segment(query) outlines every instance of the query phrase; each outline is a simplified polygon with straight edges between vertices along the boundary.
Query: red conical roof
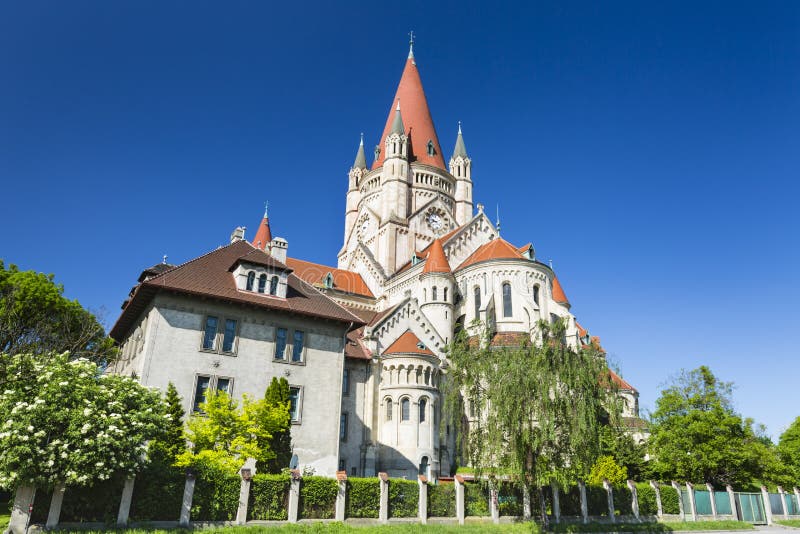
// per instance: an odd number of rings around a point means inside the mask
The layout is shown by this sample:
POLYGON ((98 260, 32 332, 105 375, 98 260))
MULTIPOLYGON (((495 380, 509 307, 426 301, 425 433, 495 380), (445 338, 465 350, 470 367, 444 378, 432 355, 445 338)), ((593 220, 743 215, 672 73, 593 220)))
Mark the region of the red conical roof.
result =
POLYGON ((553 280, 552 295, 554 301, 560 303, 569 305, 569 302, 561 285, 557 277, 554 274, 553 280))
POLYGON ((384 160, 385 152, 384 142, 391 129, 394 118, 398 100, 400 101, 402 121, 410 140, 409 151, 409 161, 416 161, 446 170, 441 148, 430 113, 419 73, 414 58, 410 56, 407 61, 393 101, 391 105, 386 123, 379 145, 381 152, 372 167, 374 169, 381 166, 384 160), (433 142, 434 156, 428 155, 427 145, 429 140, 433 142))
POLYGON ((262 250, 268 248, 272 240, 271 231, 267 214, 265 212, 265 215, 252 242, 252 245, 262 250))
POLYGON ((423 273, 450 273, 451 269, 448 261, 445 255, 442 245, 441 240, 437 238, 432 244, 423 269, 423 273))

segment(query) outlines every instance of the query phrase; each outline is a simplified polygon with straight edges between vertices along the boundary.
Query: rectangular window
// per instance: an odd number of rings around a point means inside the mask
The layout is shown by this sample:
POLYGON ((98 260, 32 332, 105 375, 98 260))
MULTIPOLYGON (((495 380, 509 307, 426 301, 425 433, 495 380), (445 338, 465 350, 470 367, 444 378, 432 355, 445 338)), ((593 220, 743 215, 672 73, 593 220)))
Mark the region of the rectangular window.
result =
POLYGON ((339 462, 338 471, 344 471, 345 469, 345 461, 344 459, 340 459, 339 462))
POLYGON ((223 391, 229 395, 231 395, 232 389, 232 380, 229 378, 217 378, 216 385, 216 391, 223 391))
POLYGON ((287 330, 284 328, 276 328, 275 354, 275 359, 284 359, 284 355, 286 347, 287 339, 287 330))
POLYGON ((197 376, 193 402, 193 412, 200 412, 200 404, 204 402, 206 394, 210 384, 210 376, 197 376))
POLYGON ((357 475, 357 468, 354 466, 352 466, 350 472, 350 476, 352 477, 356 477, 357 475))
POLYGON ((347 437, 347 431, 348 413, 342 413, 340 417, 340 441, 346 441, 347 437))
POLYGON ((237 321, 230 319, 226 319, 223 339, 222 346, 222 352, 233 352, 237 326, 237 321))
POLYGON ((216 338, 218 323, 218 318, 213 316, 207 316, 204 331, 202 348, 208 350, 214 350, 216 347, 216 338))
POLYGON ((289 401, 290 403, 290 416, 292 422, 300 422, 300 387, 290 387, 289 401))
POLYGON ((343 376, 342 387, 342 391, 343 395, 349 395, 350 383, 350 370, 348 369, 344 369, 343 376))
POLYGON ((303 348, 304 338, 304 332, 298 330, 294 331, 293 339, 292 362, 298 362, 302 361, 303 348))

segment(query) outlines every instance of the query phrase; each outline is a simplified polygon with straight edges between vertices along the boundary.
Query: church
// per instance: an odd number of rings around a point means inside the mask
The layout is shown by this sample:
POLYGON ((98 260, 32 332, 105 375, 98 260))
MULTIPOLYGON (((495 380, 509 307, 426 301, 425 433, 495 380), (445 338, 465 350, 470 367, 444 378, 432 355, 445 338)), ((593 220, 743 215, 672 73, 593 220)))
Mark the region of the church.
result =
MULTIPOLYGON (((267 212, 250 239, 240 227, 232 233, 229 244, 179 265, 158 264, 142 272, 110 334, 121 346, 121 355, 111 372, 135 376, 144 384, 164 389, 172 381, 182 396, 187 413, 197 412, 207 390, 227 390, 234 398, 262 396, 272 377, 286 377, 291 386, 292 441, 301 467, 329 477, 342 470, 353 476, 374 476, 379 472, 412 479, 422 473, 432 479, 453 474, 455 436, 440 427, 442 400, 438 386, 446 376, 445 348, 458 330, 479 321, 491 325, 493 345, 516 344, 533 334, 538 320, 565 320, 569 342, 577 346, 600 342, 578 323, 559 279, 549 265, 538 260, 533 244, 512 244, 502 238, 480 203, 474 203, 472 164, 460 125, 447 160, 428 106, 412 44, 382 134, 368 165, 363 136, 347 178, 343 240, 335 268, 291 257, 287 240, 274 236, 267 212)), ((615 373, 627 420, 638 421, 638 391, 615 373)), ((474 176, 480 188, 482 176, 474 176)))

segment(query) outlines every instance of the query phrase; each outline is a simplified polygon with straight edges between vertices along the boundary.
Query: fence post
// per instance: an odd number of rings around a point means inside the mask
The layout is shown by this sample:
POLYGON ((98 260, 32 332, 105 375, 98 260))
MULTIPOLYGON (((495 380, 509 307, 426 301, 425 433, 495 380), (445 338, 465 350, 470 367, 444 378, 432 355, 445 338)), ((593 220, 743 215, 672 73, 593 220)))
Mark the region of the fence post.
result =
POLYGON ((686 487, 689 498, 690 511, 692 516, 692 520, 695 522, 698 520, 697 517, 696 501, 695 498, 694 486, 691 482, 687 482, 686 487))
POLYGON ((389 484, 389 478, 388 474, 384 472, 379 472, 380 488, 380 503, 379 520, 384 523, 388 522, 389 484))
POLYGON ((662 519, 663 515, 663 507, 661 498, 660 485, 659 483, 653 480, 650 480, 649 483, 651 487, 654 491, 656 497, 657 511, 657 517, 662 519))
POLYGON ((671 484, 676 491, 678 495, 679 513, 681 522, 686 520, 686 515, 680 485, 676 481, 672 481, 671 484))
POLYGON ((615 523, 616 521, 614 505, 613 492, 613 488, 608 479, 603 479, 603 485, 606 490, 607 494, 609 517, 611 523, 615 523))
POLYGON ((127 525, 129 516, 133 493, 135 480, 135 476, 127 477, 124 483, 121 499, 118 511, 117 522, 117 526, 123 526, 127 525))
POLYGON ((781 502, 784 519, 788 519, 788 509, 785 497, 785 492, 783 487, 778 485, 777 489, 781 499, 781 502))
POLYGON ((299 516, 299 506, 300 488, 302 476, 300 471, 298 469, 290 470, 291 477, 289 493, 287 516, 287 521, 291 523, 296 523, 299 516))
POLYGON ((560 523, 561 512, 560 507, 560 502, 559 487, 557 481, 551 480, 551 487, 553 498, 552 504, 553 508, 553 513, 554 521, 556 524, 560 523))
POLYGON ((338 485, 335 506, 335 521, 344 521, 345 517, 347 484, 347 471, 336 471, 337 487, 338 485))
POLYGON ((578 483, 579 490, 582 521, 584 524, 588 523, 588 507, 585 482, 583 480, 579 480, 578 483))
POLYGON ((428 492, 427 477, 423 475, 418 475, 419 494, 418 503, 418 517, 421 524, 427 524, 427 516, 428 492))
POLYGON ((718 515, 716 503, 715 498, 715 491, 713 485, 710 483, 705 483, 706 487, 709 493, 710 502, 713 519, 716 521, 718 519, 718 515))
POLYGON ((245 462, 239 471, 241 479, 239 500, 236 518, 236 524, 242 525, 246 524, 249 500, 251 481, 256 472, 256 460, 253 458, 247 458, 245 462))
POLYGON ((456 504, 456 515, 459 525, 463 525, 465 521, 465 494, 464 481, 463 476, 457 475, 454 477, 456 504))
POLYGON ((531 508, 530 487, 527 482, 523 484, 522 488, 523 496, 523 519, 527 521, 531 520, 532 512, 531 508))
POLYGON ((11 515, 7 530, 13 534, 26 534, 30 521, 36 490, 34 486, 28 485, 24 485, 17 488, 11 512, 11 515))
POLYGON ((499 522, 499 510, 498 493, 498 489, 492 481, 490 488, 490 514, 493 523, 498 524, 499 522))
POLYGON ((54 488, 46 523, 46 529, 53 529, 58 525, 66 486, 62 483, 57 483, 54 488))
POLYGON ((730 503, 731 510, 734 520, 743 520, 739 516, 736 506, 735 495, 734 491, 731 485, 726 485, 726 491, 728 495, 730 503))
POLYGON ((770 526, 774 524, 772 511, 770 502, 769 498, 769 494, 766 486, 761 486, 762 499, 763 501, 767 523, 770 526))
POLYGON ((632 480, 628 480, 627 483, 629 489, 631 493, 631 504, 632 512, 637 522, 640 521, 640 514, 638 498, 638 491, 635 482, 632 480))
POLYGON ((190 522, 190 515, 196 479, 196 475, 195 471, 187 468, 185 485, 183 494, 179 524, 182 527, 188 527, 190 522))
POLYGON ((797 508, 795 509, 800 510, 800 489, 794 486, 793 491, 795 496, 797 508))

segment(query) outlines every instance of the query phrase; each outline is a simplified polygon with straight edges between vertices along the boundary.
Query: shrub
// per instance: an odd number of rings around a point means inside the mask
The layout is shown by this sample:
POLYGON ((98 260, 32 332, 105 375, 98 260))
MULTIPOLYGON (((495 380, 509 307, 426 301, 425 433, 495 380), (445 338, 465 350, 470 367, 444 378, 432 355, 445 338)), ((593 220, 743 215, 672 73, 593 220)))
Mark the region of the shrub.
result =
POLYGON ((608 509, 607 492, 603 486, 587 485, 586 489, 588 510, 588 514, 594 516, 608 516, 608 509))
POLYGON ((658 510, 655 490, 647 483, 637 483, 636 486, 639 505, 639 510, 641 515, 649 515, 653 516, 657 514, 658 510))
POLYGON ((569 516, 580 516, 581 512, 580 491, 578 485, 574 486, 570 486, 564 489, 560 494, 560 506, 562 515, 569 516))
POLYGON ((454 517, 456 514, 455 485, 451 482, 440 482, 435 485, 428 485, 428 517, 454 517))
POLYGON ((672 486, 666 485, 662 485, 660 489, 661 493, 662 505, 664 514, 671 514, 676 515, 680 513, 679 502, 680 495, 678 493, 672 486))
POLYGON ((304 518, 325 519, 333 518, 335 514, 335 502, 338 489, 338 484, 336 479, 314 476, 309 476, 302 479, 300 490, 300 500, 299 505, 300 517, 304 518))
POLYGON ((614 486, 622 486, 628 478, 627 468, 623 466, 618 465, 612 456, 600 456, 592 468, 586 483, 592 485, 601 486, 605 478, 614 486))
POLYGON ((346 517, 351 518, 378 518, 380 507, 380 487, 378 478, 348 478, 347 483, 346 517))
POLYGON ((248 511, 248 520, 286 520, 288 516, 288 495, 290 484, 290 477, 283 475, 271 475, 257 474, 252 479, 248 511))
POLYGON ((509 481, 502 481, 498 483, 498 503, 500 515, 515 516, 522 516, 523 512, 523 496, 521 487, 509 481))
POLYGON ((389 483, 389 517, 417 517, 418 513, 419 489, 418 482, 400 479, 392 479, 389 483))
POLYGON ((486 485, 474 482, 464 484, 465 494, 465 516, 479 516, 484 517, 490 515, 489 500, 489 489, 486 485))
POLYGON ((198 474, 196 482, 191 511, 191 517, 193 521, 210 521, 233 520, 237 511, 242 479, 237 475, 209 470, 198 474))
POLYGON ((184 469, 170 466, 160 462, 150 464, 136 476, 130 514, 131 520, 138 521, 177 521, 180 516, 182 501, 186 478, 184 469))
POLYGON ((613 488, 613 494, 615 511, 616 515, 632 515, 632 493, 628 487, 618 485, 613 488))

